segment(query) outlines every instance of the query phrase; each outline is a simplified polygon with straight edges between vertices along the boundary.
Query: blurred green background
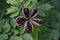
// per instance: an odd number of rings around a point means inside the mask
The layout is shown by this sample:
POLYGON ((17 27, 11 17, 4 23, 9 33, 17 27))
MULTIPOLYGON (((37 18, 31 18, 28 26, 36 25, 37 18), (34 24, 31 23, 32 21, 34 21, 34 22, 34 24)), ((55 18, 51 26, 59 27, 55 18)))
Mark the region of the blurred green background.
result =
POLYGON ((60 40, 60 0, 0 0, 0 40, 60 40), (24 31, 24 27, 18 28, 16 25, 16 17, 23 15, 22 14, 22 9, 25 8, 29 8, 31 10, 35 8, 37 8, 39 10, 39 14, 38 14, 37 18, 41 18, 43 22, 42 26, 38 26, 34 25, 34 31, 31 33, 25 33, 24 31))

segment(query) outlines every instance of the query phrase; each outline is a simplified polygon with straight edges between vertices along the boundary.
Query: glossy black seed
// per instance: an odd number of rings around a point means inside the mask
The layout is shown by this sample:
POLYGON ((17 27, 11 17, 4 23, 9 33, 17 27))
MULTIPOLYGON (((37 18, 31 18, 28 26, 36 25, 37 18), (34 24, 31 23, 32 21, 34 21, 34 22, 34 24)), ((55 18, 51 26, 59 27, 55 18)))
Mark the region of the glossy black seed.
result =
POLYGON ((32 24, 31 26, 30 22, 27 22, 26 26, 27 25, 25 29, 26 32, 31 33, 33 31, 32 24))
POLYGON ((37 9, 34 9, 31 16, 32 17, 36 15, 38 11, 37 9))
POLYGON ((16 21, 18 25, 19 26, 23 25, 26 21, 26 19, 24 18, 18 18, 16 21))
POLYGON ((24 8, 24 12, 23 10, 25 16, 28 17, 29 17, 30 13, 29 15, 29 9, 28 8, 24 8))
POLYGON ((40 20, 34 20, 36 23, 41 24, 42 24, 42 21, 40 20))

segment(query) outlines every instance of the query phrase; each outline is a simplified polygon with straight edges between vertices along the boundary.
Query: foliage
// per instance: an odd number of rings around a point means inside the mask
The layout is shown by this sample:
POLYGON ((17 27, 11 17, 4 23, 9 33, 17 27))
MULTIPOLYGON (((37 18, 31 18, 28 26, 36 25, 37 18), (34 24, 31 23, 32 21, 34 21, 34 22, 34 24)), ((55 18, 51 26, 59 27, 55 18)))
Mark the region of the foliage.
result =
POLYGON ((60 40, 60 0, 0 0, 0 40, 60 40), (24 27, 22 27, 18 28, 16 25, 16 17, 23 15, 22 14, 22 9, 25 8, 26 8, 26 7, 30 9, 31 10, 35 8, 37 8, 39 12, 37 17, 42 19, 43 23, 42 26, 38 26, 34 25, 34 31, 31 33, 25 33, 24 31, 24 27))

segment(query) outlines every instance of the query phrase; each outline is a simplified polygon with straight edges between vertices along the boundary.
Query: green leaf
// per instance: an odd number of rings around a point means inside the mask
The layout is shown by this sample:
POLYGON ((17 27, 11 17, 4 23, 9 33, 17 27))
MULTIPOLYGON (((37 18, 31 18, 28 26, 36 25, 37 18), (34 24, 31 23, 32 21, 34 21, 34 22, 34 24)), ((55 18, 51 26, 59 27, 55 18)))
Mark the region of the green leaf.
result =
POLYGON ((8 35, 4 34, 0 34, 0 39, 3 40, 7 40, 8 39, 8 35))
POLYGON ((60 34, 57 30, 53 30, 50 35, 50 36, 49 40, 53 39, 54 40, 58 40, 59 36, 60 38, 60 34))
POLYGON ((19 13, 19 9, 15 6, 10 6, 12 7, 7 9, 7 13, 5 14, 10 14, 11 19, 12 17, 16 17, 19 13))
POLYGON ((30 4, 30 0, 24 0, 23 4, 21 4, 25 7, 26 7, 30 4))
POLYGON ((36 4, 39 6, 37 8, 41 10, 47 10, 53 8, 53 6, 49 4, 45 4, 47 3, 43 4, 36 4))
POLYGON ((51 1, 55 8, 56 9, 60 11, 60 0, 51 0, 51 1))
POLYGON ((15 28, 13 36, 14 35, 18 35, 19 34, 19 30, 16 30, 15 28))
POLYGON ((9 3, 13 5, 19 4, 19 0, 12 0, 14 1, 10 0, 7 0, 7 3, 9 3))
POLYGON ((26 33, 24 35, 23 33, 22 39, 25 40, 33 40, 32 36, 30 34, 26 33))
POLYGON ((7 9, 7 13, 5 14, 8 14, 18 11, 18 8, 15 6, 11 6, 11 7, 7 9))
POLYGON ((18 16, 19 12, 20 11, 18 11, 13 13, 9 16, 12 18, 18 16))
POLYGON ((0 34, 2 32, 2 28, 0 26, 0 34))
POLYGON ((32 10, 34 8, 35 4, 36 3, 31 2, 30 3, 27 7, 32 10))
POLYGON ((40 30, 38 36, 39 36, 39 40, 49 40, 50 32, 50 30, 46 27, 42 27, 44 26, 40 27, 40 30))
POLYGON ((12 29, 11 31, 6 34, 8 35, 12 35, 13 31, 12 29))
POLYGON ((32 35, 33 40, 38 40, 38 33, 35 31, 33 31, 31 35, 32 35))
POLYGON ((8 40, 22 40, 22 38, 17 36, 10 36, 12 37, 8 40))
POLYGON ((2 40, 1 38, 0 40, 2 40))
POLYGON ((41 4, 40 7, 40 9, 45 10, 47 10, 53 8, 53 6, 49 4, 41 4))
POLYGON ((38 40, 38 31, 40 31, 39 28, 41 27, 34 25, 34 29, 32 33, 31 34, 31 35, 33 39, 34 40, 38 40))
POLYGON ((25 0, 20 0, 20 2, 23 2, 25 0))
POLYGON ((60 23, 60 12, 57 12, 57 14, 55 10, 56 15, 56 17, 59 21, 60 23))
POLYGON ((18 10, 17 7, 13 6, 11 6, 11 7, 7 9, 7 13, 5 14, 9 14, 18 10))
POLYGON ((16 28, 16 21, 13 17, 10 22, 10 23, 12 27, 12 28, 16 28))
POLYGON ((46 17, 46 13, 45 15, 44 11, 39 10, 39 11, 38 15, 41 16, 42 16, 46 17))
POLYGON ((32 1, 33 3, 37 3, 37 0, 29 0, 32 1))
POLYGON ((10 0, 7 0, 8 5, 9 4, 16 5, 20 5, 22 1, 23 2, 25 0, 12 0, 14 1, 10 0))
POLYGON ((19 28, 20 34, 23 34, 25 30, 24 31, 24 27, 21 27, 19 28))
POLYGON ((9 23, 5 22, 7 23, 5 23, 1 26, 3 30, 3 33, 8 33, 10 31, 10 27, 9 23))

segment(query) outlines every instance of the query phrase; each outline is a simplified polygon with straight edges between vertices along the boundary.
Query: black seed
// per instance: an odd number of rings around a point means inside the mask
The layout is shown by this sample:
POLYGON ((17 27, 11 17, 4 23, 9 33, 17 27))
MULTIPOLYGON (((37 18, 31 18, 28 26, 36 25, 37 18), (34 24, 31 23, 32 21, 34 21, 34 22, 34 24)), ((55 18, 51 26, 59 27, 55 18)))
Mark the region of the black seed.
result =
POLYGON ((29 9, 28 8, 24 8, 24 12, 23 10, 25 16, 28 17, 29 17, 30 13, 29 15, 29 9))
POLYGON ((38 10, 36 9, 34 9, 31 16, 32 17, 37 14, 38 10))
POLYGON ((39 24, 42 24, 42 21, 40 20, 33 20, 39 24))
POLYGON ((26 25, 27 25, 25 31, 29 33, 31 33, 33 29, 32 30, 32 26, 29 21, 26 25))
POLYGON ((23 25, 26 21, 26 19, 24 18, 18 18, 16 21, 19 26, 23 25))

